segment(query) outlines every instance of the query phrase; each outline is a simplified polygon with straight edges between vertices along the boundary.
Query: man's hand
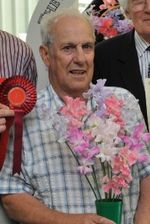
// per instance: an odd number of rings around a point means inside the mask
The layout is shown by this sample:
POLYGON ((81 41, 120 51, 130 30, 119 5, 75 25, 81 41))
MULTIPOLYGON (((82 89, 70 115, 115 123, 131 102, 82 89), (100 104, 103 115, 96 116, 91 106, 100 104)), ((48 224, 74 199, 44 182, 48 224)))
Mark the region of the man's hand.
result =
POLYGON ((6 117, 13 116, 14 116, 14 111, 9 109, 9 107, 0 103, 0 132, 1 134, 4 130, 5 132, 6 126, 6 117))
POLYGON ((26 193, 16 193, 18 194, 2 195, 1 194, 1 199, 4 209, 5 207, 6 212, 10 218, 14 220, 22 223, 31 224, 115 224, 114 222, 105 218, 92 213, 84 214, 69 214, 65 213, 55 210, 49 208, 40 201, 31 195, 30 195, 26 193))

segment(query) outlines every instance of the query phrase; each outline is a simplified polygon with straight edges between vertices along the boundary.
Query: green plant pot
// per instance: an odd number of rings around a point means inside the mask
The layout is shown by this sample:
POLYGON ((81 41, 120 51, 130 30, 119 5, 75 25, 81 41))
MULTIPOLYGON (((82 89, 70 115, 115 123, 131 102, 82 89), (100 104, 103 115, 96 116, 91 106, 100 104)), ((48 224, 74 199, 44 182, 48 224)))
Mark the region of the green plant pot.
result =
POLYGON ((97 214, 105 217, 113 221, 117 224, 121 224, 122 208, 122 200, 116 199, 103 199, 101 200, 96 200, 95 202, 97 214))

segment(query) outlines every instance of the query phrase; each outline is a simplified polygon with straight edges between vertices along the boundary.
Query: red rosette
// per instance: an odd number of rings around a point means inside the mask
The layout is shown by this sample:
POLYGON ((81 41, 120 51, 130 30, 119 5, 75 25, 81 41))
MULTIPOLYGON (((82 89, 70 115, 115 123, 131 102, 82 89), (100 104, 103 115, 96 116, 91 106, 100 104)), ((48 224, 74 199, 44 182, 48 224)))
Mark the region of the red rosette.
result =
POLYGON ((17 110, 21 110, 24 114, 24 115, 31 111, 33 108, 35 104, 36 100, 36 91, 35 87, 32 82, 27 79, 23 76, 15 76, 4 80, 0 86, 0 103, 2 103, 8 106, 12 109, 17 110))
POLYGON ((0 77, 0 84, 7 78, 4 77, 0 77))
POLYGON ((8 138, 9 130, 14 121, 15 130, 14 137, 14 144, 13 165, 13 174, 16 173, 20 173, 21 169, 21 155, 22 143, 23 121, 23 116, 28 113, 32 110, 36 102, 36 89, 32 82, 27 79, 23 76, 14 76, 3 81, 0 86, 0 103, 4 104, 8 106, 15 111, 15 115, 14 118, 7 118, 6 125, 6 131, 2 133, 0 145, 0 169, 2 168, 4 161, 6 153, 8 138))

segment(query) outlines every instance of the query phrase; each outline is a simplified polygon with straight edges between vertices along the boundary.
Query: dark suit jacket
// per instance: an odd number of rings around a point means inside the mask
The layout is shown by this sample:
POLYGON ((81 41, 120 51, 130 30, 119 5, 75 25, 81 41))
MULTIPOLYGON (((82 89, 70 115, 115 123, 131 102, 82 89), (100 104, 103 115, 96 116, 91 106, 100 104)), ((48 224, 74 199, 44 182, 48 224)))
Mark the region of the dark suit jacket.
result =
POLYGON ((140 71, 137 53, 135 46, 134 35, 134 30, 127 33, 107 40, 100 43, 96 45, 95 52, 95 68, 93 80, 93 83, 96 83, 96 80, 100 78, 107 78, 106 85, 111 86, 123 87, 124 88, 130 91, 139 101, 140 106, 145 119, 147 125, 147 120, 146 103, 145 92, 141 74, 140 75, 140 71))

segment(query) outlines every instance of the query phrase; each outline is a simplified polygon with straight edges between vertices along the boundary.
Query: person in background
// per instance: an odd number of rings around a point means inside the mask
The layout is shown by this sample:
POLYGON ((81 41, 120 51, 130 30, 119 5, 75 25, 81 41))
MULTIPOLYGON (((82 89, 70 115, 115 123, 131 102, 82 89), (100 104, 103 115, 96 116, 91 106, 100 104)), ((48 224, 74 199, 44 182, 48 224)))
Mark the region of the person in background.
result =
MULTIPOLYGON (((67 95, 74 98, 77 97, 83 98, 82 94, 89 89, 93 74, 94 64, 94 54, 95 40, 94 29, 88 17, 78 11, 72 9, 66 10, 59 10, 53 14, 47 14, 43 19, 41 23, 42 43, 40 47, 40 54, 45 64, 48 68, 49 76, 49 85, 44 89, 39 92, 36 106, 31 113, 26 116, 24 121, 22 167, 21 174, 12 175, 12 167, 13 139, 10 137, 8 152, 3 169, 0 174, 0 194, 3 205, 9 217, 21 223, 32 224, 112 224, 113 222, 96 214, 94 195, 84 176, 80 176, 76 169, 76 162, 74 157, 66 144, 57 141, 56 136, 51 133, 47 125, 50 121, 46 120, 41 116, 45 109, 49 112, 57 112, 64 104, 64 97, 67 95)), ((150 215, 149 211, 150 207, 150 161, 148 157, 148 162, 140 164, 135 167, 135 174, 131 187, 124 195, 124 207, 122 224, 132 224, 135 215, 135 224, 150 224, 150 215)), ((121 98, 126 100, 126 106, 134 99, 136 103, 137 117, 137 121, 142 119, 138 104, 133 96, 126 90, 115 88, 114 90, 121 98)), ((92 105, 90 100, 87 104, 92 105)), ((130 121, 134 123, 135 119, 130 121)), ((100 168, 99 172, 103 172, 100 168)))
MULTIPOLYGON (((37 79, 37 72, 36 65, 32 50, 31 49, 27 44, 20 39, 11 34, 4 31, 0 30, 0 78, 7 78, 18 75, 22 76, 22 75, 32 81, 34 85, 36 85, 37 79)), ((14 111, 8 109, 10 108, 0 103, 0 133, 3 132, 6 128, 5 123, 6 125, 6 117, 14 115, 14 111)))
POLYGON ((134 28, 133 30, 129 32, 110 39, 97 44, 95 49, 94 74, 92 82, 96 84, 96 80, 100 78, 107 78, 106 85, 111 86, 115 86, 122 87, 130 91, 138 100, 147 125, 148 127, 145 93, 143 81, 146 76, 147 78, 148 70, 148 66, 150 62, 150 53, 147 49, 150 45, 150 0, 118 0, 123 9, 127 17, 132 21, 134 28))
POLYGON ((4 31, 0 30, 0 47, 1 45, 0 52, 0 77, 4 77, 6 78, 18 75, 23 75, 30 80, 36 85, 37 77, 37 71, 35 61, 32 50, 31 49, 26 43, 17 37, 11 34, 4 31))

